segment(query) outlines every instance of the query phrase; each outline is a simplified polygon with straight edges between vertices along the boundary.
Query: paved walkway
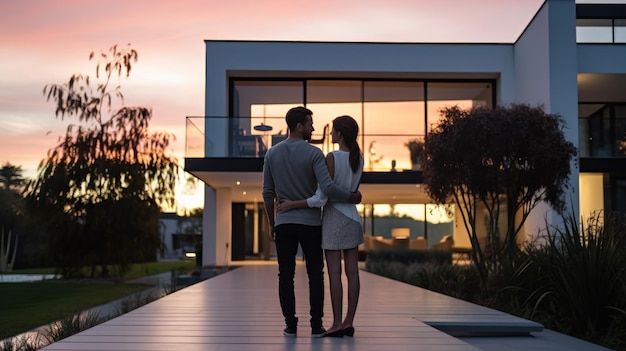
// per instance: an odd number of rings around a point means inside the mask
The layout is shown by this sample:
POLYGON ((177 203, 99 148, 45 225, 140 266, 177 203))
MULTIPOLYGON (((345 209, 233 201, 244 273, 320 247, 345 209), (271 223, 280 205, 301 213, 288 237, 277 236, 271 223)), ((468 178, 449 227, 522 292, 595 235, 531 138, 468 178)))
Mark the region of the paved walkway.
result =
MULTIPOLYGON (((300 321, 297 339, 282 336, 284 325, 277 298, 277 268, 275 263, 267 265, 247 265, 183 289, 133 311, 46 347, 41 350, 102 350, 153 351, 165 350, 206 351, 281 351, 343 350, 350 351, 385 351, 423 350, 446 351, 505 351, 534 349, 559 351, 584 350, 607 350, 592 344, 543 329, 538 324, 423 289, 361 271, 361 298, 355 322, 355 338, 311 338, 308 326, 308 292, 305 268, 298 263, 296 281, 297 308, 300 321), (432 325, 458 331, 487 331, 503 333, 500 337, 474 337, 456 338, 437 329, 432 325), (506 337, 511 332, 517 335, 506 337)), ((325 324, 329 325, 332 315, 327 291, 325 324)))

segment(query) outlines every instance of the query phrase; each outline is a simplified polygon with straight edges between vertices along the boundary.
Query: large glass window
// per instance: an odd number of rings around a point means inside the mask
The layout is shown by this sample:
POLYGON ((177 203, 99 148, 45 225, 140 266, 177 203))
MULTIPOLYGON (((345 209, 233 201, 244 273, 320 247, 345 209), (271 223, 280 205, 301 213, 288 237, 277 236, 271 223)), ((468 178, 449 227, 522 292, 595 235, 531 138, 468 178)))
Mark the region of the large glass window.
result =
POLYGON ((615 124, 614 133, 614 138, 615 152, 617 156, 626 156, 626 105, 615 105, 615 113, 614 126, 615 124))
POLYGON ((626 105, 620 104, 579 104, 580 132, 580 155, 584 157, 621 157, 626 156, 626 105))
POLYGON ((361 99, 362 101, 362 85, 361 81, 344 80, 309 80, 306 84, 306 107, 313 111, 313 118, 315 131, 312 136, 312 142, 319 147, 326 153, 334 148, 331 142, 329 133, 332 126, 332 120, 337 117, 343 115, 348 115, 354 118, 359 125, 359 129, 362 130, 363 120, 361 99))
POLYGON ((463 109, 469 109, 475 106, 484 106, 493 107, 492 88, 492 83, 464 83, 442 82, 427 83, 427 125, 429 131, 437 125, 442 118, 441 111, 445 107, 458 106, 463 109))
POLYGON ((626 214, 626 175, 622 174, 618 175, 613 175, 609 178, 611 178, 610 185, 607 189, 609 193, 605 198, 610 199, 611 202, 606 208, 626 214))
POLYGON ((590 152, 591 156, 610 156, 611 152, 611 147, 609 142, 610 136, 610 110, 609 106, 605 106, 604 108, 590 116, 588 120, 589 124, 590 137, 589 140, 590 152))
MULTIPOLYGON (((326 153, 335 149, 329 137, 332 120, 339 115, 351 115, 360 126, 359 142, 365 158, 365 170, 383 172, 416 170, 414 150, 420 149, 409 147, 423 142, 429 131, 441 120, 440 109, 451 106, 469 108, 476 106, 493 106, 493 80, 456 81, 349 79, 240 80, 234 79, 232 83, 231 114, 232 151, 239 156, 263 157, 263 148, 268 148, 286 136, 285 113, 294 106, 305 106, 313 111, 314 128, 313 143, 326 153)), ((423 235, 431 247, 445 235, 454 235, 454 213, 429 203, 397 203, 396 199, 390 198, 388 202, 363 204, 359 206, 363 219, 365 233, 386 237, 390 236, 393 228, 410 228, 412 239, 423 235)), ((253 256, 263 251, 267 257, 268 250, 249 227, 240 238, 245 244, 240 252, 244 255, 253 256)))
POLYGON ((579 141, 578 152, 580 157, 589 157, 591 154, 590 147, 591 149, 591 143, 595 137, 591 131, 593 127, 590 122, 590 117, 599 113, 605 106, 604 104, 579 104, 578 108, 579 114, 579 141))
POLYGON ((364 231, 367 235, 380 236, 384 238, 392 238, 392 229, 397 228, 409 228, 410 238, 425 237, 428 247, 437 243, 446 235, 454 235, 454 213, 452 208, 430 204, 367 204, 358 206, 363 219, 364 231))
POLYGON ((609 43, 613 42, 613 24, 611 19, 576 19, 576 41, 579 43, 609 43))
POLYGON ((229 147, 231 156, 242 157, 262 157, 265 151, 275 143, 285 138, 287 134, 286 125, 284 118, 287 106, 292 107, 304 104, 304 81, 269 81, 247 80, 237 80, 233 82, 231 110, 230 127, 231 135, 229 147))
POLYGON ((614 22, 614 42, 617 43, 626 43, 626 19, 615 19, 614 22))
POLYGON ((231 116, 239 117, 231 119, 231 155, 243 157, 250 156, 262 157, 265 150, 286 137, 287 132, 284 120, 285 111, 294 106, 304 105, 313 111, 314 123, 313 143, 326 152, 334 149, 329 136, 332 120, 339 115, 349 115, 356 119, 360 128, 360 143, 364 154, 366 171, 381 171, 416 169, 414 150, 409 143, 422 143, 428 131, 438 124, 441 118, 441 108, 457 105, 463 108, 493 105, 493 85, 492 81, 460 82, 396 81, 368 80, 299 80, 287 81, 265 80, 234 80, 233 85, 231 116))
POLYGON ((363 108, 364 122, 362 143, 365 157, 365 168, 369 170, 381 170, 388 171, 392 169, 397 170, 412 169, 412 161, 408 144, 412 139, 423 143, 425 132, 424 82, 406 82, 374 81, 364 83, 363 108))
POLYGON ((597 18, 599 19, 577 19, 576 24, 576 37, 577 43, 626 43, 626 19, 597 18))

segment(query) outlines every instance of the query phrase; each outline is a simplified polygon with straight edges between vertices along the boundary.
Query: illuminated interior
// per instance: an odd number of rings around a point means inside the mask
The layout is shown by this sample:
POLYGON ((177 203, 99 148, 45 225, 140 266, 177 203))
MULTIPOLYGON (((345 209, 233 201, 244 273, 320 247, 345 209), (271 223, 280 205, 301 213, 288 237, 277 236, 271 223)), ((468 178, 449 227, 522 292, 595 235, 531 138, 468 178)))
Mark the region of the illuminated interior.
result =
MULTIPOLYGON (((231 82, 232 128, 236 143, 237 138, 257 140, 253 153, 258 157, 262 157, 265 150, 286 137, 287 129, 284 119, 287 110, 295 106, 304 106, 313 111, 314 132, 312 137, 314 145, 326 153, 337 148, 330 141, 329 135, 333 118, 342 115, 349 115, 356 119, 360 127, 359 141, 364 157, 366 172, 398 172, 419 170, 419 165, 414 163, 408 145, 413 139, 422 142, 429 131, 436 126, 441 118, 439 111, 443 108, 456 105, 462 108, 493 105, 493 80, 480 80, 473 82, 412 81, 348 80, 248 80, 242 79, 231 82)), ((409 228, 411 238, 425 237, 430 247, 446 235, 455 235, 455 214, 452 206, 444 207, 428 203, 409 203, 391 196, 386 201, 357 205, 362 217, 365 233, 390 239, 392 228, 409 228)), ((262 203, 245 205, 246 258, 261 253, 265 227, 262 203)), ((463 241, 466 236, 463 231, 458 240, 463 241)))

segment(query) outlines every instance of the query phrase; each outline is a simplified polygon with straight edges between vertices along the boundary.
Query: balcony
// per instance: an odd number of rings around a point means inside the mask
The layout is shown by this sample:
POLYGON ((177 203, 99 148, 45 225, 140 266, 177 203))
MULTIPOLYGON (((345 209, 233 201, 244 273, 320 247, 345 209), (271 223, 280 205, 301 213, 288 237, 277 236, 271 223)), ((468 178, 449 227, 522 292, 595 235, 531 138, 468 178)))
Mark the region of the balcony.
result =
MULTIPOLYGON (((284 117, 229 117, 201 116, 199 117, 187 117, 186 123, 185 158, 216 158, 239 159, 262 159, 267 151, 281 141, 287 138, 287 128, 284 117)), ((364 156, 364 172, 398 172, 416 170, 418 166, 413 164, 408 142, 415 141, 423 141, 425 136, 417 134, 389 134, 363 133, 358 135, 358 141, 364 156)), ((331 126, 328 124, 323 126, 315 125, 316 129, 313 133, 311 143, 322 150, 324 154, 336 149, 338 145, 331 143, 330 132, 331 126)), ((360 125, 361 130, 366 130, 367 126, 360 125)))

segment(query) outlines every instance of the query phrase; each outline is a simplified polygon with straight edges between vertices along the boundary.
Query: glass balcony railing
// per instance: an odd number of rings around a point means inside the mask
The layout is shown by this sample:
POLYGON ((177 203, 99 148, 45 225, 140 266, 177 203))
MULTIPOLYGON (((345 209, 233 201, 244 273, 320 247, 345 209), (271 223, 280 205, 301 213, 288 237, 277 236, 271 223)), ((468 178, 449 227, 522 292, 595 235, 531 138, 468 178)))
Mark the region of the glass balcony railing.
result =
POLYGON ((185 146, 185 158, 201 158, 205 157, 204 145, 205 145, 205 117, 186 117, 185 146))
MULTIPOLYGON (((187 117, 186 124, 185 158, 221 157, 228 158, 261 158, 273 146, 287 138, 287 128, 283 117, 187 117)), ((391 134, 364 133, 359 135, 358 140, 364 156, 364 167, 366 171, 379 171, 383 172, 412 170, 417 168, 413 161, 423 144, 424 136, 419 134, 407 134, 403 133, 391 134)), ((332 143, 330 135, 330 124, 322 127, 317 126, 313 133, 311 143, 326 153, 337 149, 337 145, 332 143)))
POLYGON ((626 43, 626 19, 598 18, 600 19, 577 19, 576 32, 576 39, 577 43, 606 43, 610 44, 619 43, 626 43))

